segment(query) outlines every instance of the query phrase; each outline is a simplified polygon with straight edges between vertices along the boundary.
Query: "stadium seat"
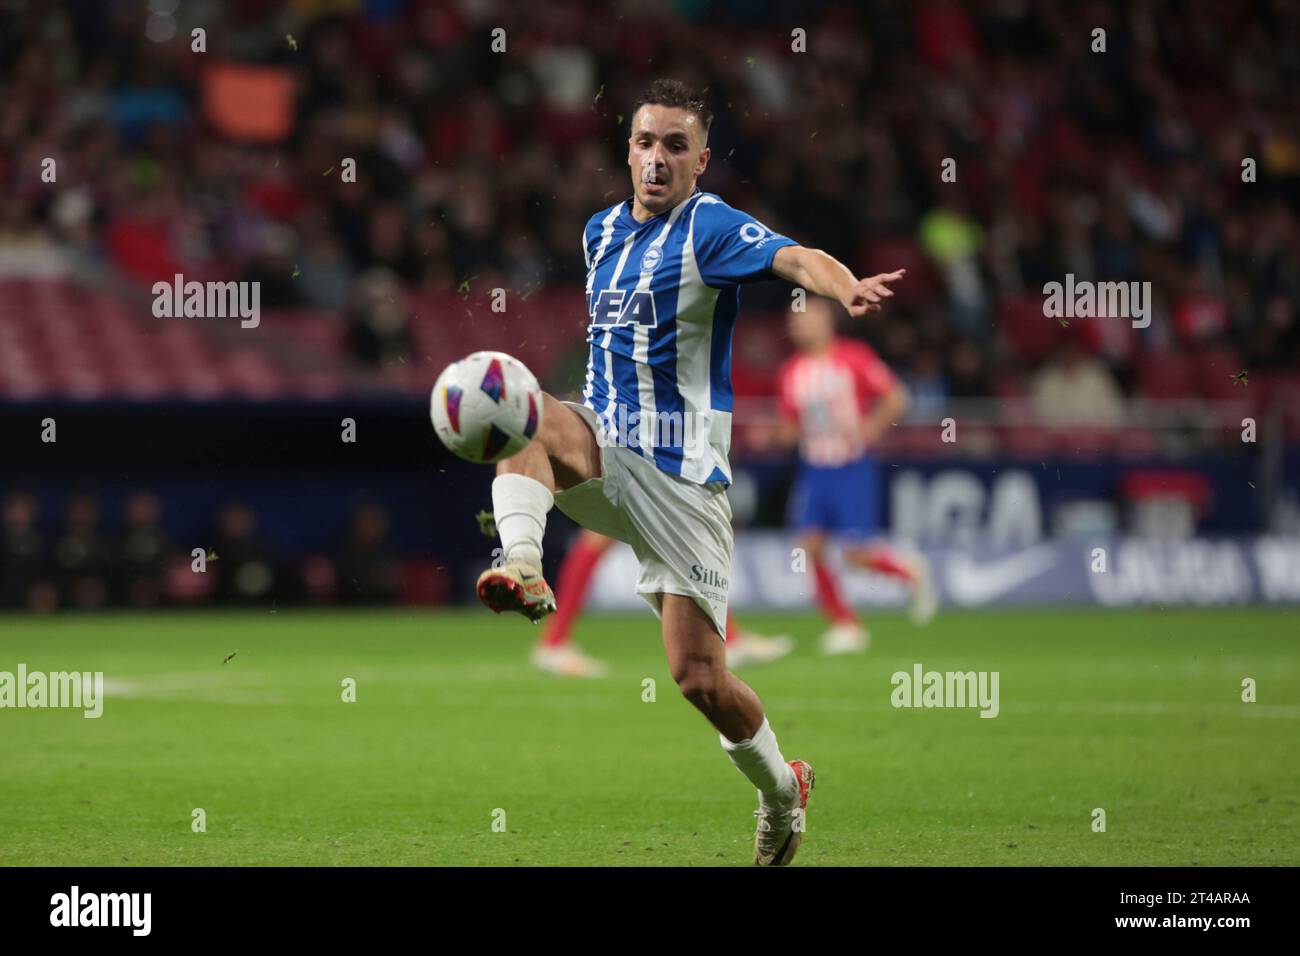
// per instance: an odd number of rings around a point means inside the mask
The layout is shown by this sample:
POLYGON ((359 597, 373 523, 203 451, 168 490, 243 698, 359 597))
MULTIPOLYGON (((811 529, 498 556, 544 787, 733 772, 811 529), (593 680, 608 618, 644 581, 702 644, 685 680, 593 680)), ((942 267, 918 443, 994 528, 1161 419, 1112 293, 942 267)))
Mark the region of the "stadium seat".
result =
POLYGON ((1196 393, 1212 399, 1227 399, 1240 398, 1242 390, 1235 382, 1235 376, 1243 369, 1241 356, 1237 350, 1228 346, 1218 346, 1204 349, 1196 355, 1195 380, 1196 393))
POLYGON ((1144 353, 1137 363, 1137 379, 1139 392, 1146 397, 1157 399, 1171 399, 1184 398, 1197 394, 1196 385, 1198 362, 1196 356, 1179 353, 1144 353))

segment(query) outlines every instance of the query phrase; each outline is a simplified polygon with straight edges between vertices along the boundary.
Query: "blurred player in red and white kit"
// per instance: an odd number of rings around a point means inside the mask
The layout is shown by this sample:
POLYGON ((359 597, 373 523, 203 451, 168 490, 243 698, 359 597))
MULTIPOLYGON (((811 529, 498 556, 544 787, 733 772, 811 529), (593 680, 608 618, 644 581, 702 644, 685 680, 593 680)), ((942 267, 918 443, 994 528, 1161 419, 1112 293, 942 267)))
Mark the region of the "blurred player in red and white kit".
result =
POLYGON ((827 546, 832 537, 844 543, 844 556, 852 564, 903 580, 911 590, 910 612, 915 623, 925 623, 933 616, 938 606, 927 562, 922 555, 906 555, 883 542, 875 541, 881 504, 879 464, 871 452, 887 429, 903 415, 908 403, 907 391, 868 344, 836 335, 836 314, 828 301, 809 297, 804 310, 789 312, 788 330, 797 353, 785 361, 779 373, 779 406, 783 420, 777 438, 785 446, 798 443, 801 465, 790 499, 788 519, 813 567, 818 604, 832 625, 820 642, 825 654, 864 652, 869 644, 869 633, 843 599, 836 576, 826 561, 827 546))
MULTIPOLYGON (((615 542, 612 538, 585 529, 573 543, 560 568, 557 586, 557 610, 548 619, 531 656, 533 665, 543 671, 563 676, 596 678, 605 676, 608 670, 604 663, 587 656, 572 638, 572 626, 584 607, 589 588, 601 558, 615 542)), ((729 611, 726 618, 726 660, 728 667, 734 669, 773 661, 788 654, 793 649, 793 639, 787 635, 766 636, 740 630, 729 611)))

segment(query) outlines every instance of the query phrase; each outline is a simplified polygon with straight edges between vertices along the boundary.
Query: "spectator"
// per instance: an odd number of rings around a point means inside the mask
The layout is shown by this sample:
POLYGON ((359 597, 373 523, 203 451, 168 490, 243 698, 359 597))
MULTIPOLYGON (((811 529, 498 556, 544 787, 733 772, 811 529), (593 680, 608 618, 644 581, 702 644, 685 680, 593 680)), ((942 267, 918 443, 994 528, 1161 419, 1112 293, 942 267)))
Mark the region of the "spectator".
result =
POLYGON ((1080 346, 1075 337, 1071 335, 1060 348, 1056 357, 1034 376, 1030 389, 1030 399, 1035 413, 1044 424, 1051 426, 1118 426, 1124 422, 1124 407, 1123 396, 1113 377, 1102 362, 1087 354, 1080 346))
POLYGON ((980 350, 970 341, 961 341, 954 346, 949 359, 948 377, 951 397, 965 399, 987 397, 990 392, 990 384, 987 378, 985 360, 980 350))
POLYGON ((253 510, 241 503, 231 503, 223 508, 218 514, 215 557, 210 556, 209 573, 215 568, 218 572, 217 599, 221 603, 256 604, 271 600, 277 584, 277 572, 273 556, 257 533, 257 520, 253 510))
POLYGON ((170 547, 168 539, 160 524, 161 504, 156 496, 148 492, 140 491, 131 495, 124 505, 124 528, 118 550, 116 598, 118 602, 139 608, 146 608, 158 605, 161 599, 164 568, 170 547))
POLYGON ((347 342, 352 355, 368 364, 379 365, 409 358, 411 347, 410 333, 407 323, 404 291, 393 272, 377 266, 363 274, 355 286, 349 310, 347 342))
POLYGON ((391 603, 397 598, 401 585, 401 568, 388 537, 390 521, 387 511, 379 504, 371 502, 362 505, 357 509, 346 537, 334 558, 338 583, 337 592, 340 602, 362 604, 391 603))
POLYGON ((52 611, 58 604, 57 592, 49 578, 49 559, 45 541, 37 527, 38 507, 34 497, 22 491, 6 497, 3 508, 3 537, 0 544, 0 608, 52 611))
POLYGON ((98 609, 107 604, 109 597, 109 579, 112 563, 112 557, 108 542, 99 529, 99 505, 95 498, 87 493, 72 497, 67 510, 65 531, 56 543, 54 551, 55 574, 62 604, 80 609, 98 609))
POLYGON ((912 360, 910 369, 902 376, 910 397, 906 420, 910 422, 934 422, 942 417, 947 402, 948 384, 944 377, 939 354, 935 348, 926 347, 916 352, 912 360))

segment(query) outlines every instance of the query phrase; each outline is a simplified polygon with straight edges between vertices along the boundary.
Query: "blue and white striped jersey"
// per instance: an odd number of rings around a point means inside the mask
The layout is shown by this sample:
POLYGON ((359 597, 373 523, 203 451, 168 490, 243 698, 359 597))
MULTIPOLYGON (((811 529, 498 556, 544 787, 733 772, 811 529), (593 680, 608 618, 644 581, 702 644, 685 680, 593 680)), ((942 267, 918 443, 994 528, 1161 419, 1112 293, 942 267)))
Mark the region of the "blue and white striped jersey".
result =
POLYGON ((592 216, 584 230, 589 356, 583 402, 603 420, 605 442, 621 444, 653 459, 661 470, 699 484, 731 481, 729 453, 733 404, 731 380, 732 335, 739 304, 739 285, 769 277, 773 257, 779 247, 796 244, 713 195, 698 190, 671 210, 640 224, 632 217, 630 199, 592 216))

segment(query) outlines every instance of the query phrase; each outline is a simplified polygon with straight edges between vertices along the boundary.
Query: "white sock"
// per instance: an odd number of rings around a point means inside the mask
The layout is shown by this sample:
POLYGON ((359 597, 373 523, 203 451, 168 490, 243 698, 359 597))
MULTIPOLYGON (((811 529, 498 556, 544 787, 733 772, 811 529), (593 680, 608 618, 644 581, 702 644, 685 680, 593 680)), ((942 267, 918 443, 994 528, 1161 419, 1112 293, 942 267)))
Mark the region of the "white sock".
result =
POLYGON ((547 514, 554 504, 554 496, 544 485, 536 480, 520 474, 505 474, 495 477, 492 487, 494 518, 506 561, 522 561, 540 568, 542 561, 542 541, 546 524, 547 514))
POLYGON ((784 810, 795 804, 798 793, 798 782, 793 770, 785 761, 781 753, 774 733, 765 716, 761 725, 750 740, 733 743, 720 733, 720 742, 735 766, 756 786, 762 807, 784 810))

